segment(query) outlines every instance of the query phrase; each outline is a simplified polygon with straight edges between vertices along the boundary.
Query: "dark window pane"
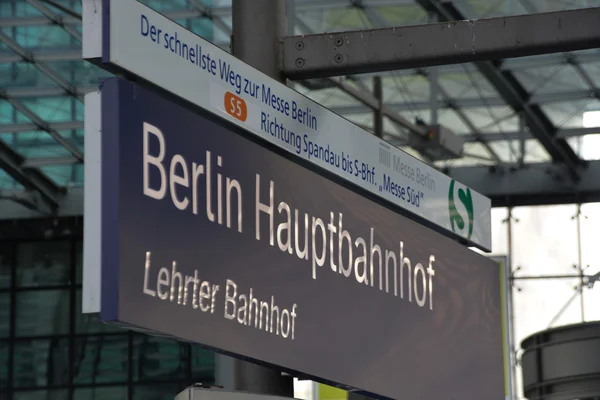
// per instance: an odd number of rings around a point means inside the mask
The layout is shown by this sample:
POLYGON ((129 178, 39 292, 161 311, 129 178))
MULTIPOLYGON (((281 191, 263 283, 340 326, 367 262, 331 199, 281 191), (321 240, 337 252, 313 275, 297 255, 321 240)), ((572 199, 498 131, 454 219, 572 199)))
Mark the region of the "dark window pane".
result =
POLYGON ((73 400, 122 400, 127 399, 127 386, 118 386, 116 387, 107 387, 87 388, 83 388, 75 389, 73 400))
POLYGON ((8 382, 9 360, 9 346, 8 342, 2 341, 0 344, 0 391, 8 387, 8 382))
POLYGON ((84 314, 81 312, 82 306, 82 292, 79 288, 76 292, 76 313, 75 317, 76 325, 75 330, 77 334, 90 333, 122 332, 126 331, 122 328, 120 328, 113 325, 101 323, 97 314, 84 314))
POLYGON ((63 400, 68 399, 68 391, 65 389, 58 390, 43 390, 33 391, 15 392, 13 395, 13 400, 63 400))
POLYGON ((70 293, 68 290, 32 290, 34 291, 17 292, 16 327, 16 335, 20 337, 27 336, 33 336, 67 334, 69 327, 70 293))
POLYGON ((10 308, 11 304, 10 297, 10 293, 0 293, 0 338, 4 338, 9 336, 10 328, 10 308))
POLYGON ((181 384, 165 384, 143 385, 138 385, 134 386, 133 391, 133 400, 173 400, 176 395, 180 392, 184 390, 188 385, 183 383, 181 384))
POLYGON ((17 256, 17 285, 23 287, 30 287, 52 285, 61 285, 69 283, 69 277, 70 243, 65 241, 49 241, 43 242, 22 243, 18 245, 17 256))
POLYGON ((172 340, 152 336, 140 335, 134 335, 134 380, 149 382, 160 381, 174 381, 187 379, 188 375, 188 370, 187 365, 189 346, 185 344, 172 340))
POLYGON ((83 242, 81 241, 77 241, 76 246, 76 257, 75 262, 76 262, 75 266, 76 270, 76 283, 78 284, 82 283, 83 274, 82 269, 83 271, 83 242))
POLYGON ((128 381, 128 334, 122 335, 98 336, 93 337, 77 338, 75 341, 75 353, 74 384, 80 384, 109 383, 120 383, 128 381))
POLYGON ((62 385, 68 383, 69 367, 69 347, 67 339, 55 339, 45 340, 20 340, 15 343, 14 350, 14 386, 18 388, 26 388, 50 386, 62 385))
POLYGON ((204 383, 212 382, 214 381, 215 367, 215 352, 206 349, 196 345, 192 345, 192 377, 194 381, 200 381, 204 383))
POLYGON ((9 288, 11 285, 12 270, 13 262, 12 246, 4 244, 0 244, 0 289, 5 288, 9 288))

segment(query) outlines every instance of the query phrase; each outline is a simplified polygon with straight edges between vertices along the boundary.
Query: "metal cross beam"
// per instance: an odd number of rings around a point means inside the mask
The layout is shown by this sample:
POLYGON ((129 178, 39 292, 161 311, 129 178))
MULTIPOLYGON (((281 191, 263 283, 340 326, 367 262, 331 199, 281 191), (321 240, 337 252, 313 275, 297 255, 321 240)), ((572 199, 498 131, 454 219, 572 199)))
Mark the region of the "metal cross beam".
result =
MULTIPOLYGON (((600 47, 600 7, 575 10, 476 20, 454 20, 441 23, 414 26, 284 37, 283 42, 283 72, 289 79, 300 79, 335 76, 451 64, 589 49, 600 47)), ((430 2, 417 0, 420 4, 430 2)))
POLYGON ((586 169, 581 170, 579 182, 573 183, 566 175, 563 166, 551 163, 543 163, 527 164, 525 169, 513 168, 500 168, 493 166, 460 167, 443 169, 443 172, 491 199, 493 207, 544 205, 595 202, 600 201, 600 161, 591 161, 586 169))
POLYGON ((4 141, 0 140, 0 169, 4 170, 10 176, 27 189, 37 191, 52 210, 56 210, 59 206, 64 190, 58 186, 43 173, 35 168, 28 168, 24 166, 26 159, 8 146, 4 141))

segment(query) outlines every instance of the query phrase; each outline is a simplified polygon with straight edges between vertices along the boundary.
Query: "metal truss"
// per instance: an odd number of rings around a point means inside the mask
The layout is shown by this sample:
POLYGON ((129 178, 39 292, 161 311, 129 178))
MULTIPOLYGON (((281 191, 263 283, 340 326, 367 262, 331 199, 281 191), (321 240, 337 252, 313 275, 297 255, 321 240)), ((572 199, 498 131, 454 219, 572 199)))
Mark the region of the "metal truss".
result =
MULTIPOLYGON (((513 37, 512 47, 527 47, 525 42, 531 42, 533 48, 539 45, 537 52, 542 51, 545 47, 547 53, 597 47, 600 42, 600 36, 595 36, 595 30, 586 24, 596 24, 593 20, 600 18, 600 8, 541 14, 511 18, 515 25, 510 26, 513 30, 524 35, 513 37), (546 30, 550 26, 555 26, 555 35, 538 35, 537 32, 546 30), (555 41, 540 39, 540 37, 548 38, 552 37, 555 41)), ((555 162, 565 163, 571 180, 579 180, 579 167, 585 164, 565 140, 556 137, 556 128, 539 106, 529 102, 527 90, 522 86, 512 72, 499 70, 498 65, 502 62, 496 61, 479 61, 474 64, 492 85, 511 108, 522 115, 530 131, 540 142, 555 162)), ((423 8, 430 12, 435 13, 440 21, 449 22, 466 19, 451 2, 441 2, 437 0, 416 0, 423 8)), ((496 52, 496 59, 506 58, 511 55, 511 50, 496 52)), ((500 41, 509 38, 511 34, 501 37, 500 41)), ((490 44, 494 42, 494 35, 491 31, 491 37, 490 44)), ((510 46, 508 42, 504 42, 503 47, 510 46)))
MULTIPOLYGON (((52 211, 56 210, 60 204, 61 198, 65 191, 56 184, 44 174, 37 169, 25 166, 26 159, 15 151, 3 141, 0 140, 0 167, 5 171, 27 190, 32 191, 39 194, 44 202, 49 206, 52 211)), ((0 198, 12 200, 25 205, 29 208, 37 208, 38 204, 34 201, 26 197, 25 194, 18 194, 14 193, 9 196, 0 190, 0 198)))
MULTIPOLYGON (((600 37, 595 27, 600 19, 600 8, 528 15, 516 17, 475 20, 467 20, 451 2, 441 2, 437 0, 415 0, 429 13, 436 16, 438 24, 325 34, 285 37, 283 44, 283 70, 290 78, 313 78, 397 69, 401 69, 461 62, 474 62, 476 67, 498 92, 504 102, 523 117, 529 129, 549 153, 554 161, 567 165, 571 179, 578 180, 579 168, 585 164, 563 138, 556 138, 556 129, 540 107, 530 102, 528 93, 511 72, 500 69, 501 62, 487 60, 543 53, 549 53, 599 47, 600 37), (541 35, 537 33, 554 26, 553 35, 541 35)), ((595 88, 591 88, 592 94, 596 94, 595 88)))
MULTIPOLYGON (((488 164, 493 163, 498 167, 491 171, 484 167, 451 168, 450 174, 483 193, 492 195, 496 205, 501 204, 497 190, 480 189, 475 178, 468 179, 468 170, 477 177, 506 187, 505 180, 516 179, 517 185, 503 201, 507 204, 546 202, 561 202, 570 190, 581 199, 593 199, 596 189, 586 184, 596 167, 593 161, 587 166, 566 142, 567 138, 599 133, 599 128, 557 128, 542 110, 540 105, 600 99, 600 90, 581 64, 600 62, 600 53, 571 54, 570 50, 599 47, 600 34, 590 27, 600 22, 600 8, 540 14, 532 7, 530 15, 492 19, 466 20, 451 1, 429 0, 305 0, 294 3, 295 21, 302 34, 303 48, 299 50, 294 43, 300 37, 292 36, 283 39, 284 71, 294 78, 303 76, 296 71, 316 67, 322 72, 310 73, 306 77, 327 76, 323 78, 300 80, 300 84, 309 89, 336 88, 363 104, 357 105, 331 106, 332 111, 346 116, 373 115, 373 124, 364 127, 394 144, 419 148, 424 129, 400 114, 406 112, 432 110, 432 118, 436 112, 450 108, 468 130, 463 137, 468 142, 480 142, 489 154, 476 155, 488 164), (366 56, 362 32, 343 32, 332 34, 314 34, 300 16, 304 12, 345 9, 357 9, 369 23, 372 44, 368 50, 377 52, 377 57, 366 56), (516 78, 515 72, 550 65, 570 65, 588 88, 530 94, 516 78), (371 90, 365 83, 374 77, 381 84, 383 77, 408 77, 420 75, 428 79, 436 94, 426 101, 383 102, 383 90, 371 90), (493 146, 494 142, 519 141, 524 154, 524 140, 538 140, 551 156, 552 163, 535 165, 529 168, 529 164, 504 165, 493 146), (482 73, 498 94, 455 98, 445 87, 436 83, 439 75, 482 73), (524 123, 524 127, 508 132, 480 132, 469 108, 509 107, 524 123), (419 4, 438 24, 393 28, 388 28, 377 7, 419 4), (549 189, 537 188, 544 195, 529 197, 532 191, 518 188, 524 179, 539 179, 540 171, 551 171, 539 182, 547 182, 549 189), (551 35, 539 35, 537 25, 558 23, 562 25, 551 35), (407 59, 398 49, 412 40, 415 46, 407 59), (399 132, 383 132, 383 117, 392 123, 399 132), (552 53, 530 58, 510 58, 500 61, 488 61, 537 53, 552 53), (289 60, 300 53, 304 53, 302 66, 289 60), (340 34, 349 39, 333 50, 340 34), (435 36, 434 27, 445 29, 445 36, 435 36), (324 66, 335 70, 321 76, 324 66), (457 49, 447 44, 464 44, 457 49), (381 71, 400 66, 401 70, 381 71), (472 63, 459 65, 464 60, 472 63), (367 72, 357 77, 356 72, 367 72)), ((97 90, 97 85, 76 85, 61 76, 46 64, 59 61, 77 61, 81 59, 81 49, 70 48, 47 50, 21 47, 5 28, 0 34, 0 40, 14 53, 0 53, 0 63, 28 62, 55 83, 55 87, 11 87, 2 92, 0 96, 32 122, 0 125, 0 133, 18 134, 39 130, 46 132, 70 152, 69 156, 22 159, 18 165, 23 171, 34 171, 49 165, 69 165, 83 162, 83 155, 76 144, 64 138, 58 131, 83 129, 82 121, 48 123, 26 106, 22 99, 68 96, 81 101, 86 92, 97 90)), ((68 9, 58 11, 52 0, 23 0, 42 15, 38 17, 0 18, 0 28, 52 25, 60 27, 77 42, 81 42, 80 16, 68 9)), ((207 18, 228 37, 231 33, 230 23, 224 20, 231 16, 231 7, 206 7, 201 0, 189 0, 189 8, 162 12, 171 19, 207 18)), ((216 44, 228 49, 229 43, 216 44)), ((55 203, 42 196, 50 205, 55 203)), ((29 182, 27 188, 36 186, 29 182)))
POLYGON ((579 182, 570 181, 568 173, 563 166, 552 163, 531 163, 522 168, 518 165, 502 167, 494 166, 466 167, 447 168, 442 171, 456 180, 491 198, 493 207, 503 207, 579 203, 596 202, 600 201, 600 161, 589 161, 587 168, 581 170, 579 182))

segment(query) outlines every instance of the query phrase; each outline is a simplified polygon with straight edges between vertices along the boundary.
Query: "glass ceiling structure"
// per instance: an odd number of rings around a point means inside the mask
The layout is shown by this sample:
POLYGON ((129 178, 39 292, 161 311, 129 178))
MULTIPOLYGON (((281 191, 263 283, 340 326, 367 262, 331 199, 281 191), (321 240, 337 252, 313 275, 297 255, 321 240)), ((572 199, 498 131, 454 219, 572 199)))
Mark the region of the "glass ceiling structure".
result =
MULTIPOLYGON (((540 133, 529 126, 525 108, 543 123, 543 129, 557 135, 568 156, 590 160, 600 158, 600 143, 595 134, 600 132, 600 116, 592 112, 600 110, 600 90, 596 84, 600 77, 600 50, 509 59, 493 66, 507 79, 508 88, 492 80, 475 64, 461 64, 418 70, 403 70, 379 74, 383 83, 383 100, 387 107, 411 122, 422 121, 427 124, 435 120, 466 139, 464 157, 434 163, 439 167, 500 164, 521 164, 556 161, 556 155, 538 140, 540 133), (506 94, 507 89, 517 93, 522 104, 515 104, 506 94)), ((0 189, 36 188, 49 197, 54 189, 83 186, 83 95, 94 90, 110 74, 81 60, 81 0, 0 0, 0 189)), ((438 21, 441 16, 427 11, 439 0, 291 0, 288 6, 295 16, 292 35, 424 24, 438 21)), ((146 4, 228 51, 231 28, 231 0, 143 0, 146 4)), ((600 6, 600 0, 456 0, 443 2, 443 6, 464 19, 474 19, 600 6)), ((294 88, 334 111, 369 130, 373 129, 374 111, 334 85, 311 85, 302 82, 294 84, 294 88)), ((419 153, 406 146, 408 134, 390 120, 384 119, 384 138, 418 157, 419 153)), ((364 91, 373 91, 373 73, 344 78, 349 85, 364 91)))

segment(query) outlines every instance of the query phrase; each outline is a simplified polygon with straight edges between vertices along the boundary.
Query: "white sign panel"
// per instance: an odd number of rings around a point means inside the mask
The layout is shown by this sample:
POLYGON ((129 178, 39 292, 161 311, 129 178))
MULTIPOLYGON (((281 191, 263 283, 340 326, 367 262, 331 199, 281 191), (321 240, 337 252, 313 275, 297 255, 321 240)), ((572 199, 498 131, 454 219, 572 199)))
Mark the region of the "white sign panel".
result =
MULTIPOLYGON (((491 203, 489 199, 458 183, 435 169, 381 140, 333 112, 242 62, 231 55, 136 0, 105 0, 104 41, 109 35, 109 43, 103 43, 103 61, 142 78, 165 90, 231 122, 269 142, 342 178, 442 228, 468 240, 472 244, 485 250, 491 250, 491 203)), ((83 18, 99 18, 97 10, 92 14, 83 18)))

